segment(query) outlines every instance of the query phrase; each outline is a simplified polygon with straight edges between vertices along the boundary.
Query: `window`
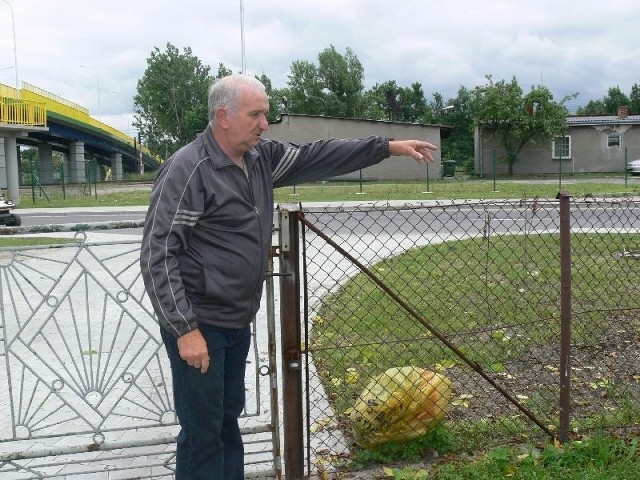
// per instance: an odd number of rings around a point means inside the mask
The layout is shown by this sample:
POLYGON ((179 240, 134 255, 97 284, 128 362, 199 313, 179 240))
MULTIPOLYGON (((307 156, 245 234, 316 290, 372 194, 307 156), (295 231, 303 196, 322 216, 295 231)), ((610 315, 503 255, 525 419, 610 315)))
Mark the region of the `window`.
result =
POLYGON ((621 143, 622 139, 620 134, 608 134, 607 143, 609 148, 610 147, 621 147, 621 143))
POLYGON ((554 160, 565 159, 571 159, 571 136, 564 136, 562 137, 557 137, 553 140, 552 147, 552 157, 554 160))

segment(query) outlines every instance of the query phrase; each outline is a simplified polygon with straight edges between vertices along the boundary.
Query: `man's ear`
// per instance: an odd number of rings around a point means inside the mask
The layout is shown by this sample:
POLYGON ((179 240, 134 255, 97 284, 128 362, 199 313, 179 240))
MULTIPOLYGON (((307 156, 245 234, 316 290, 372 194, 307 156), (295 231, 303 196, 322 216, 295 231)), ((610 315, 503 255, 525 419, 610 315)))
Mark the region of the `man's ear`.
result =
POLYGON ((215 114, 216 120, 216 124, 220 125, 220 127, 225 128, 227 128, 228 124, 228 113, 226 109, 222 107, 221 107, 216 110, 215 114))

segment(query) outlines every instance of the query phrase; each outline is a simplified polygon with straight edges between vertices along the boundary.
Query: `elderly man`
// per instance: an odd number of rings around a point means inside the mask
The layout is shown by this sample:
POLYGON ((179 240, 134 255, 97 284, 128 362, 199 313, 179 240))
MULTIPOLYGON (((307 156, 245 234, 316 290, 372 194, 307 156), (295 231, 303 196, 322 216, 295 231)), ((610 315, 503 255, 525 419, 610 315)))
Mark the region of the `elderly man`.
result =
POLYGON ((261 138, 268 126, 269 101, 263 85, 253 77, 237 74, 217 80, 209 90, 209 127, 192 142, 174 153, 160 168, 152 192, 144 229, 140 261, 146 289, 158 318, 172 370, 175 408, 181 428, 177 442, 176 479, 212 479, 231 480, 243 478, 244 452, 238 421, 245 402, 244 371, 251 338, 250 326, 259 308, 272 233, 273 188, 329 178, 373 165, 390 156, 398 155, 411 156, 421 163, 433 161, 434 145, 419 140, 393 141, 374 136, 361 140, 349 139, 323 140, 304 145, 294 145, 261 138))

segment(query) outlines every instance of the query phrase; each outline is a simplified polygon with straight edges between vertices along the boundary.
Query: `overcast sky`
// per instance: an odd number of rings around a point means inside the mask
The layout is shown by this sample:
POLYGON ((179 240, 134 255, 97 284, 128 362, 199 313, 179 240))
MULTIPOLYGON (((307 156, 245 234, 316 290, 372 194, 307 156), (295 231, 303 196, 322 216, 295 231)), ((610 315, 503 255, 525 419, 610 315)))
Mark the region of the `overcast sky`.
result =
POLYGON ((602 99, 610 86, 618 85, 627 96, 633 83, 640 83, 640 1, 636 0, 439 0, 160 0, 0 0, 0 83, 16 86, 16 56, 19 79, 88 108, 94 117, 135 136, 130 124, 136 84, 146 69, 146 60, 155 46, 163 51, 169 42, 181 50, 187 46, 215 74, 219 62, 238 72, 242 67, 241 3, 244 7, 244 34, 246 73, 267 75, 277 89, 285 87, 291 63, 297 59, 317 63, 317 55, 332 44, 342 55, 349 46, 364 66, 366 88, 393 79, 402 87, 418 81, 430 101, 433 92, 440 92, 447 99, 455 96, 460 86, 470 88, 486 83, 485 75, 491 74, 495 80, 516 78, 525 91, 534 85, 545 84, 557 99, 578 91, 578 99, 568 104, 571 111, 593 99, 602 99), (11 9, 15 20, 15 31, 11 19, 11 9))

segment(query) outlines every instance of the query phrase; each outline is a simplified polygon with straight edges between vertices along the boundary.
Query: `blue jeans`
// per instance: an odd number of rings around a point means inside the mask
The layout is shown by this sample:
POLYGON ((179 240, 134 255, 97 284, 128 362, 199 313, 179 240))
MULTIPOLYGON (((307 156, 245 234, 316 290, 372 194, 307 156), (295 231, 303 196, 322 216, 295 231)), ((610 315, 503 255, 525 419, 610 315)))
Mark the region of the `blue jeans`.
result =
POLYGON ((244 478, 244 450, 237 417, 243 412, 245 400, 245 365, 251 341, 251 329, 247 327, 239 330, 200 326, 200 330, 206 341, 209 350, 210 364, 208 371, 203 375, 199 369, 190 366, 180 358, 176 339, 162 328, 161 333, 169 357, 172 372, 175 409, 181 429, 177 439, 176 464, 176 480, 240 480, 244 478))

